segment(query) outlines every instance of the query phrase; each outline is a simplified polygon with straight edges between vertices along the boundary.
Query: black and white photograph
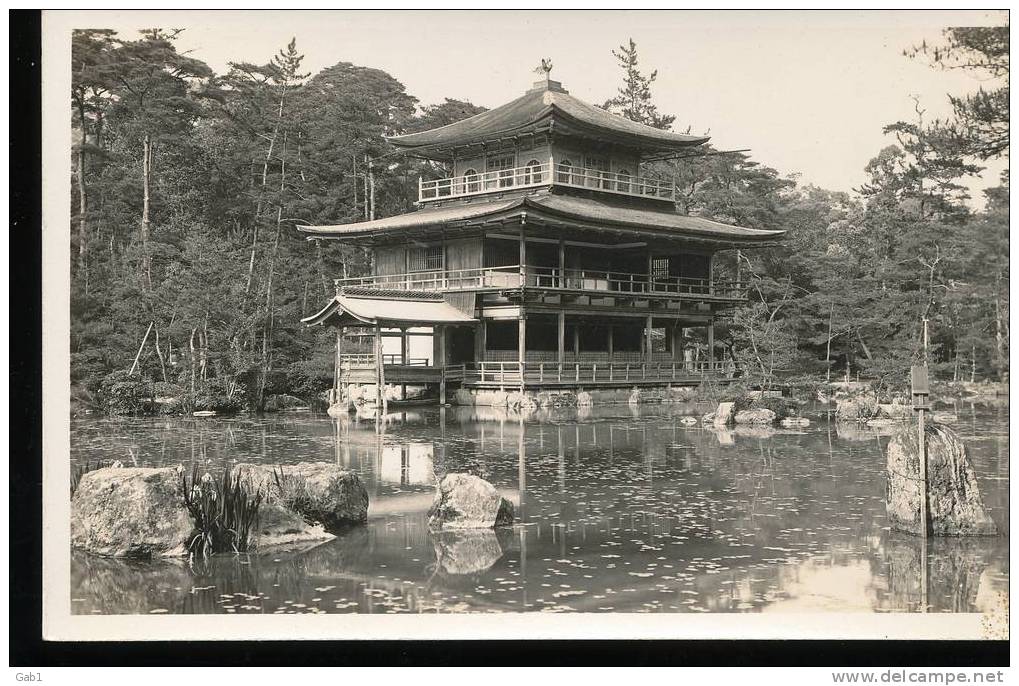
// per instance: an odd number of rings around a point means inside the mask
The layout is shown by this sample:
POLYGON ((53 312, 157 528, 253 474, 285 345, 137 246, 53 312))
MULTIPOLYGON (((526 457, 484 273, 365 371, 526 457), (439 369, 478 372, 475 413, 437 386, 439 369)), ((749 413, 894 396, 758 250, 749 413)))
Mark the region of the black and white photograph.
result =
POLYGON ((794 638, 1007 639, 1009 635, 1009 11, 416 10, 43 11, 44 631, 52 640, 238 638, 794 638))

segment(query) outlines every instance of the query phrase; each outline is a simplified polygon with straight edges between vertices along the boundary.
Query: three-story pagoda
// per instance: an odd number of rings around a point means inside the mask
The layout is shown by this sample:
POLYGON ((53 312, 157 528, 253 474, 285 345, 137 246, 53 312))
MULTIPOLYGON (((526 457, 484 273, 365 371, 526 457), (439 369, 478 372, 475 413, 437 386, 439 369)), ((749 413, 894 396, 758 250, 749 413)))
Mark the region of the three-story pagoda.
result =
POLYGON ((368 329, 375 340, 375 353, 344 352, 342 334, 337 335, 336 391, 356 382, 439 386, 443 402, 448 384, 465 390, 458 397, 483 404, 489 390, 628 389, 634 386, 697 384, 705 374, 724 373, 715 353, 714 325, 719 313, 746 299, 744 287, 714 278, 713 261, 718 252, 773 244, 783 232, 742 228, 676 212, 674 185, 639 175, 641 162, 695 153, 709 138, 671 133, 628 120, 572 97, 558 82, 545 78, 522 96, 500 107, 433 130, 388 138, 393 145, 411 155, 445 163, 449 177, 419 182, 418 210, 403 215, 343 225, 300 227, 312 239, 330 239, 370 248, 374 254, 371 276, 336 280, 337 297, 305 323, 368 329))

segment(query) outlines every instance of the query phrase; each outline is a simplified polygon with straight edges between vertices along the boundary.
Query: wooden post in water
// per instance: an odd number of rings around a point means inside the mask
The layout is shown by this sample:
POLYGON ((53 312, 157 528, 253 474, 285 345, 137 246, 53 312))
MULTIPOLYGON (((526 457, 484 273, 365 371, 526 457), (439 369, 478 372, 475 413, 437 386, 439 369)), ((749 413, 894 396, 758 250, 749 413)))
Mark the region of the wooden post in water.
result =
MULTIPOLYGON (((928 408, 929 386, 928 370, 926 365, 916 365, 911 368, 911 388, 914 408, 918 414, 918 442, 920 518, 921 554, 921 598, 922 612, 927 612, 928 605, 927 562, 927 541, 930 529, 929 520, 927 461, 925 438, 925 413, 928 408)), ((924 338, 926 344, 926 320, 924 320, 924 338)))

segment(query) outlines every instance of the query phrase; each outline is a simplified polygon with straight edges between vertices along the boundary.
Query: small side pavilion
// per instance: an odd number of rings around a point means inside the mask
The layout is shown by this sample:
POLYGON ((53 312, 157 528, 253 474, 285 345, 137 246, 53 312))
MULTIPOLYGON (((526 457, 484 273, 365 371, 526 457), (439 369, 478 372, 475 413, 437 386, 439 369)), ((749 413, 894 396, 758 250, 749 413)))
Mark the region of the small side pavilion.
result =
POLYGON ((333 396, 329 402, 339 401, 339 393, 351 384, 375 384, 378 406, 383 405, 385 384, 438 385, 440 402, 445 403, 446 379, 444 372, 446 327, 477 325, 477 321, 449 303, 438 293, 347 287, 338 289, 336 296, 322 310, 302 320, 307 326, 324 325, 336 328, 336 353, 333 396), (410 330, 428 326, 434 348, 431 359, 412 360, 409 353, 410 330), (361 330, 360 337, 370 336, 372 340, 372 353, 345 353, 343 344, 348 328, 361 330), (400 355, 384 356, 382 341, 385 336, 400 338, 400 355))

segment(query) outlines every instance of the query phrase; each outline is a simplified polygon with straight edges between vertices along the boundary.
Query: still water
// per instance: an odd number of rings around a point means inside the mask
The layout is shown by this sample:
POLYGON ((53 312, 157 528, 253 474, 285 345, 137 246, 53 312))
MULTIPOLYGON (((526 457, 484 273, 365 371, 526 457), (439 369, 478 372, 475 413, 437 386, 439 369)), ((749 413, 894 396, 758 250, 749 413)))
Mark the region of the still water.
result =
MULTIPOLYGON (((264 556, 221 556, 193 565, 180 561, 132 562, 72 554, 71 605, 77 614, 216 613, 622 612, 921 611, 919 540, 887 529, 883 451, 891 430, 829 424, 825 405, 811 408, 812 425, 804 429, 740 428, 726 432, 681 423, 711 408, 674 405, 631 407, 625 405, 519 414, 495 408, 425 408, 393 414, 380 435, 373 421, 333 420, 323 415, 293 413, 262 417, 187 419, 84 418, 72 420, 72 461, 118 460, 136 466, 203 465, 213 472, 237 462, 334 461, 357 471, 365 481, 371 500, 368 525, 310 549, 264 556), (517 505, 518 524, 501 530, 434 534, 426 526, 436 479, 450 471, 468 471, 489 480, 517 505)), ((929 544, 927 602, 931 611, 968 612, 1001 608, 1008 586, 1008 406, 959 404, 942 408, 957 413, 955 428, 967 443, 985 503, 1002 532, 1000 538, 934 540, 929 544)))

